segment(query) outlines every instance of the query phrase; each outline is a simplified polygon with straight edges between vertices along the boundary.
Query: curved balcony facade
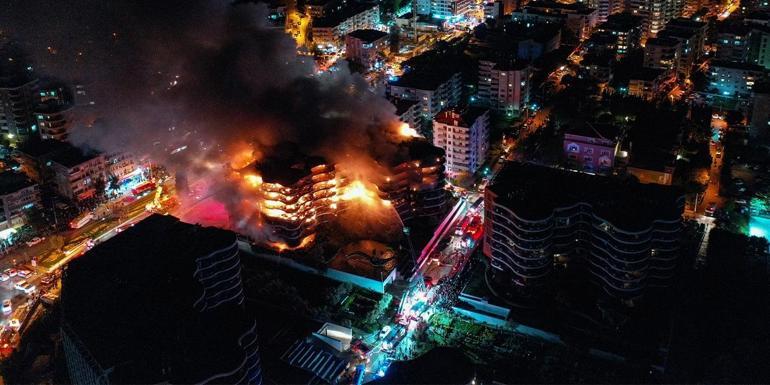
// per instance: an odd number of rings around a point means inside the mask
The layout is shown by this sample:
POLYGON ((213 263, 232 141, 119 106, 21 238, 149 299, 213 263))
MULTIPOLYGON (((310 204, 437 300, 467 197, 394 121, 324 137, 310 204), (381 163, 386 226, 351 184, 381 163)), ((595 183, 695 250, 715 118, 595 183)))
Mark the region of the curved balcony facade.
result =
POLYGON ((326 216, 334 212, 336 208, 338 184, 333 166, 324 163, 320 163, 306 169, 306 174, 289 183, 282 184, 277 180, 266 180, 258 186, 258 193, 261 206, 260 211, 264 223, 270 227, 276 237, 290 247, 299 245, 303 239, 315 234, 317 226, 325 220, 326 216))
POLYGON ((403 221, 418 217, 438 215, 446 211, 446 192, 444 188, 445 181, 444 176, 444 155, 433 158, 406 161, 390 168, 390 175, 381 180, 377 183, 382 198, 391 201, 403 221))
POLYGON ((244 300, 243 289, 241 279, 240 259, 238 253, 238 246, 236 242, 225 248, 217 250, 196 259, 196 268, 194 275, 203 288, 201 295, 193 304, 198 311, 213 309, 223 304, 241 304, 244 300))
MULTIPOLYGON (((679 255, 679 246, 682 227, 680 210, 675 209, 644 221, 625 222, 605 217, 604 202, 578 201, 564 200, 563 204, 549 207, 533 207, 537 203, 526 201, 512 201, 506 196, 500 197, 493 187, 487 190, 485 197, 485 236, 484 251, 489 259, 496 282, 509 281, 515 285, 532 290, 545 285, 551 278, 551 273, 556 257, 581 258, 593 281, 609 295, 626 300, 639 298, 648 287, 666 287, 671 285, 679 255)), ((675 200, 672 205, 683 207, 683 199, 675 200)))
MULTIPOLYGON (((302 245, 317 232, 317 227, 327 221, 339 210, 345 209, 345 202, 341 195, 350 181, 344 176, 355 170, 345 170, 319 157, 307 157, 289 147, 287 156, 265 159, 255 167, 261 181, 255 184, 258 196, 260 221, 268 226, 273 235, 271 242, 283 247, 293 248, 302 245)), ((447 207, 444 173, 445 158, 443 151, 424 140, 415 139, 398 144, 398 149, 392 159, 382 160, 382 176, 369 175, 370 181, 377 187, 380 198, 390 201, 402 220, 443 214, 447 207)))

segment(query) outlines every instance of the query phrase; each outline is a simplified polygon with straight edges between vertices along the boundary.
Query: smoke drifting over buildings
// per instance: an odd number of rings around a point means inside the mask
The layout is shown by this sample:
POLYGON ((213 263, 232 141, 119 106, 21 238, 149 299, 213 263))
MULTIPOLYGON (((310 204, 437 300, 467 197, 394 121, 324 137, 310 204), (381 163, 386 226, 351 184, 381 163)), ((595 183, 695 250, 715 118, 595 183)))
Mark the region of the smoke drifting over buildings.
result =
MULTIPOLYGON (((226 181, 232 171, 270 154, 265 152, 277 144, 286 141, 297 143, 303 153, 322 156, 335 163, 356 162, 355 170, 376 170, 373 159, 387 159, 396 149, 398 120, 390 103, 371 92, 363 78, 351 74, 346 69, 315 75, 312 60, 298 55, 293 41, 279 29, 270 29, 265 25, 266 8, 260 4, 225 1, 130 1, 117 6, 112 2, 81 0, 74 2, 10 1, 0 17, 0 27, 6 37, 17 38, 28 45, 38 72, 83 84, 96 96, 96 122, 90 127, 77 128, 70 139, 76 144, 108 152, 125 151, 147 156, 188 180, 204 178, 213 183, 226 181)), ((236 186, 220 187, 220 194, 229 208, 240 207, 250 192, 236 186)))

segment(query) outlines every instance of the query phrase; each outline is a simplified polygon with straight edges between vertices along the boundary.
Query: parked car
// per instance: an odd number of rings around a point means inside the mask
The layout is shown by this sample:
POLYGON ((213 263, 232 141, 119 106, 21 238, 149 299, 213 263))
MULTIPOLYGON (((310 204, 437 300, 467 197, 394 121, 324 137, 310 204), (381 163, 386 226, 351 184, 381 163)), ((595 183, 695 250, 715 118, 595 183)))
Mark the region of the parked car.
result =
POLYGON ((711 217, 713 217, 715 213, 717 206, 718 205, 714 202, 712 202, 706 207, 705 211, 705 215, 711 217))
POLYGON ((25 243, 29 247, 31 247, 40 243, 44 240, 45 240, 45 237, 35 237, 25 243))
POLYGON ((2 312, 5 314, 10 314, 12 311, 12 304, 10 299, 7 299, 3 301, 2 306, 2 312))
POLYGON ((17 274, 17 270, 12 268, 9 268, 4 271, 5 275, 6 274, 11 278, 16 276, 17 274))
POLYGON ((54 282, 55 278, 55 276, 51 274, 46 274, 48 275, 43 276, 40 282, 44 285, 49 285, 54 282))
POLYGON ((0 273, 0 282, 4 282, 10 279, 9 275, 8 275, 4 273, 0 273))
POLYGON ((9 325, 12 329, 17 330, 19 330, 21 325, 19 320, 15 318, 14 318, 10 320, 9 321, 9 325))
POLYGON ((24 280, 21 281, 17 282, 14 287, 18 290, 22 291, 27 294, 32 294, 35 290, 35 286, 24 280))
POLYGON ((17 273, 18 276, 25 279, 32 275, 32 271, 25 269, 19 269, 17 273))

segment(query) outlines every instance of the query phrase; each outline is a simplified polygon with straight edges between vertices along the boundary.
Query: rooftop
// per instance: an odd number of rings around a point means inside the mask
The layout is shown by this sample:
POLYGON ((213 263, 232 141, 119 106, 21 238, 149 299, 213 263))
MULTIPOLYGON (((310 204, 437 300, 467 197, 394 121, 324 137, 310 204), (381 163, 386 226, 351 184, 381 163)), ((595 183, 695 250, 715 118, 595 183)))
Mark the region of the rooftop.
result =
POLYGON ((50 159, 54 162, 68 168, 72 168, 82 164, 99 156, 99 153, 70 146, 70 147, 57 152, 51 155, 50 159))
POLYGON ((582 119, 569 122, 569 127, 565 133, 575 135, 593 138, 606 139, 615 141, 620 133, 620 128, 612 124, 592 123, 587 122, 582 119))
POLYGON ((697 31, 689 29, 665 29, 659 32, 657 36, 659 38, 671 38, 680 40, 684 39, 689 40, 697 35, 697 31))
POLYGON ((329 267, 342 271, 380 281, 383 282, 399 262, 397 253, 390 247, 382 243, 371 240, 357 240, 346 245, 339 249, 336 255, 329 262, 329 267))
POLYGON ((375 7, 375 4, 357 4, 353 5, 348 5, 343 7, 342 10, 320 18, 313 19, 312 24, 312 28, 326 28, 335 27, 342 23, 345 20, 359 14, 369 10, 375 7))
POLYGON ((307 383, 322 383, 335 384, 336 380, 346 368, 349 363, 349 358, 337 353, 336 351, 316 338, 312 336, 310 337, 296 341, 281 357, 284 362, 296 368, 309 372, 313 379, 307 383))
POLYGON ((680 44, 680 40, 668 37, 657 37, 655 38, 648 39, 646 43, 646 47, 656 46, 669 47, 674 47, 680 44))
POLYGON ((641 148, 638 145, 630 155, 629 163, 628 166, 633 168, 663 172, 667 170, 672 170, 675 162, 675 155, 663 148, 657 148, 653 147, 645 148, 641 148))
POLYGON ((743 36, 749 34, 752 28, 751 26, 742 22, 736 21, 728 21, 726 22, 718 23, 716 29, 718 34, 727 34, 743 36))
POLYGON ((587 6, 583 3, 578 2, 570 3, 563 3, 555 1, 549 0, 537 0, 529 2, 525 7, 524 5, 524 9, 538 8, 550 10, 567 11, 565 12, 574 13, 589 14, 596 11, 596 10, 587 6))
POLYGON ((682 216, 682 208, 679 202, 684 193, 677 187, 638 183, 630 180, 613 177, 600 176, 524 163, 508 162, 499 174, 492 185, 487 189, 498 196, 495 201, 512 209, 518 216, 535 220, 550 216, 555 208, 566 207, 581 202, 590 204, 597 215, 624 230, 631 231, 647 228, 654 220, 675 220, 682 216))
POLYGON ((460 111, 451 108, 442 111, 433 119, 436 121, 444 124, 462 127, 469 127, 475 123, 478 118, 488 112, 488 109, 477 107, 468 107, 460 111))
POLYGON ((760 21, 766 21, 770 20, 770 12, 766 11, 759 10, 755 11, 751 11, 745 16, 745 20, 760 21))
POLYGON ((401 66, 407 69, 399 79, 390 83, 396 86, 412 88, 423 90, 435 90, 450 79, 453 75, 461 73, 461 66, 459 58, 448 53, 433 51, 429 51, 406 61, 401 66))
POLYGON ((34 185, 34 183, 23 173, 12 171, 5 171, 0 173, 0 195, 11 194, 23 189, 34 185))
POLYGON ((229 231, 186 224, 173 217, 155 214, 96 247, 69 264, 63 278, 62 300, 63 324, 66 330, 77 337, 103 370, 114 369, 109 378, 109 383, 197 383, 214 373, 228 372, 244 360, 243 353, 234 351, 247 321, 240 307, 226 304, 200 313, 192 305, 204 290, 194 276, 197 267, 196 258, 233 245, 236 241, 235 234, 229 231))
POLYGON ((666 71, 662 69, 650 68, 638 68, 634 73, 630 75, 629 79, 632 80, 652 81, 657 79, 663 75, 665 75, 666 71))
POLYGON ((519 71, 530 67, 529 62, 523 60, 507 59, 500 59, 502 60, 497 60, 493 68, 493 69, 501 71, 519 71))
POLYGON ((56 153, 74 148, 71 144, 53 139, 46 140, 29 140, 23 143, 16 151, 31 157, 36 158, 46 156, 50 156, 56 153))
POLYGON ((504 29, 507 39, 512 39, 517 41, 532 40, 539 42, 547 42, 561 34, 561 26, 553 23, 526 23, 522 21, 512 21, 504 25, 504 29))
POLYGON ((605 67, 609 67, 614 59, 614 55, 610 53, 598 53, 590 52, 583 56, 583 59, 580 64, 584 67, 593 65, 605 67))
POLYGON ((699 29, 704 27, 708 24, 706 23, 687 18, 681 17, 670 20, 666 25, 666 28, 678 28, 695 29, 699 29))
POLYGON ((765 68, 756 64, 748 63, 739 63, 730 61, 716 60, 712 60, 709 66, 713 68, 714 67, 726 68, 759 72, 763 72, 764 74, 765 68))
POLYGON ((641 28, 643 24, 644 18, 640 16, 638 16, 628 13, 619 13, 608 16, 607 21, 598 26, 597 29, 624 32, 628 31, 635 28, 641 28))
POLYGON ((349 33, 350 36, 368 43, 371 43, 387 37, 389 33, 381 31, 370 29, 360 29, 349 33))
POLYGON ((613 34, 609 31, 597 31, 592 34, 588 41, 589 48, 595 47, 604 48, 604 46, 617 44, 619 36, 613 34))
POLYGON ((316 166, 327 163, 324 158, 317 156, 309 156, 303 153, 295 143, 285 142, 274 147, 271 155, 260 160, 255 166, 259 175, 261 176, 264 182, 280 184, 284 186, 290 186, 296 183, 301 179, 311 174, 311 169, 316 166))

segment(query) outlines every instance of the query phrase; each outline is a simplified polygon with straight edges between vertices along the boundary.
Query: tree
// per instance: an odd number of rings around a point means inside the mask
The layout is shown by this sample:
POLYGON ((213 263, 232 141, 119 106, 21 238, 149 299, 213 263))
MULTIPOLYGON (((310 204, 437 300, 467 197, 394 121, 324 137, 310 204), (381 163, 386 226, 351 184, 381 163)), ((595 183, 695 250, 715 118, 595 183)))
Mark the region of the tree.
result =
POLYGON ((27 221, 27 224, 31 227, 33 232, 38 235, 43 233, 47 230, 50 225, 48 221, 40 208, 34 206, 31 208, 23 211, 27 221))
POLYGON ((112 174, 111 173, 108 177, 108 189, 114 192, 120 189, 120 180, 116 175, 112 174))
POLYGON ((96 191, 96 193, 95 197, 97 201, 102 201, 105 196, 106 191, 107 183, 104 177, 105 176, 99 175, 94 179, 93 186, 96 191))

